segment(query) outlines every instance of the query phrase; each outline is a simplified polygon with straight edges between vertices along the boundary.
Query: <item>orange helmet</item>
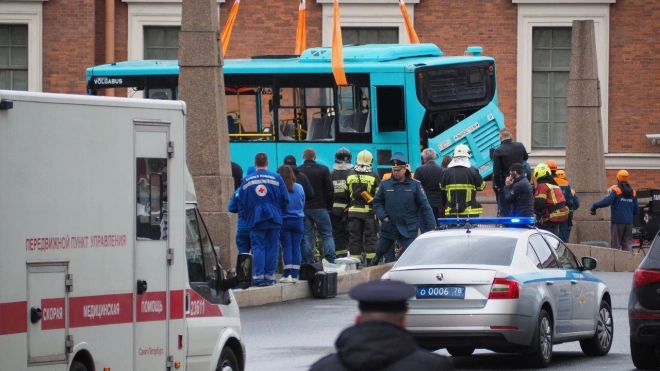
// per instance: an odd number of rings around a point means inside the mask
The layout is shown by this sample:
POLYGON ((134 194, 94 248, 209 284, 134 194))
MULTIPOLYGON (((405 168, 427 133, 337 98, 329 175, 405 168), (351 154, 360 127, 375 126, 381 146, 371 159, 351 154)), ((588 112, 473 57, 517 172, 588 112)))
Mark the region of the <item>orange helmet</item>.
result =
POLYGON ((555 173, 558 178, 563 179, 565 180, 566 178, 566 174, 564 170, 557 170, 556 173, 555 173))
POLYGON ((550 169, 552 171, 556 171, 558 167, 557 164, 555 160, 548 160, 546 163, 546 164, 550 169))
POLYGON ((629 175, 627 171, 625 170, 619 170, 617 173, 617 180, 623 182, 627 182, 628 180, 629 175))

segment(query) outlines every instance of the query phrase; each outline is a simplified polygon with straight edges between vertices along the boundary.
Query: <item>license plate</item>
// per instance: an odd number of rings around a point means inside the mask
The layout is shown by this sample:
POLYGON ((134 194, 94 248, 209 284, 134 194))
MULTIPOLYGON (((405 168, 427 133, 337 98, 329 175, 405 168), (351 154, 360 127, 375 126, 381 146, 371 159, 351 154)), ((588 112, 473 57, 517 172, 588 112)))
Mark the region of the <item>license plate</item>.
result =
POLYGON ((465 295, 465 287, 461 286, 418 286, 417 290, 416 299, 436 298, 463 299, 464 299, 465 295))

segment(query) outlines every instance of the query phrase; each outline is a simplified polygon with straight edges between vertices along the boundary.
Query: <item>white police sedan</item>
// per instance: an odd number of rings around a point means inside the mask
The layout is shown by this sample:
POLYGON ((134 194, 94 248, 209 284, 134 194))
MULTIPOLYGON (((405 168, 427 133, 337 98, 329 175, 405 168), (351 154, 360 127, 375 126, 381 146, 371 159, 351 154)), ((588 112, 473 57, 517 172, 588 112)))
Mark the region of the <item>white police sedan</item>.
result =
MULTIPOLYGON (((464 219, 459 219, 460 228, 434 231, 420 235, 382 279, 403 281, 416 286, 416 296, 409 301, 407 327, 421 346, 432 350, 444 348, 453 356, 469 356, 478 348, 501 352, 522 352, 534 367, 547 367, 551 362, 553 345, 578 340, 584 353, 589 356, 603 356, 609 352, 613 337, 613 323, 610 294, 605 284, 590 272, 596 265, 596 260, 586 256, 579 261, 571 250, 552 233, 527 226, 533 224, 533 218, 472 218, 467 225, 464 219), (494 224, 508 224, 508 228, 494 228, 494 224)), ((449 219, 455 225, 458 219, 449 219)))

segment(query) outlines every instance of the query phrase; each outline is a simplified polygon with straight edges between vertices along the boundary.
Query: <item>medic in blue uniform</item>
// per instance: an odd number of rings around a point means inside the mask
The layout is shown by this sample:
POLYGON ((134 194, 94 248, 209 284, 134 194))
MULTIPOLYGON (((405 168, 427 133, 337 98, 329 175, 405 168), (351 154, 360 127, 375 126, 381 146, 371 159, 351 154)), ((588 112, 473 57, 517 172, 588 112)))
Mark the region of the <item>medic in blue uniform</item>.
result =
POLYGON ((245 223, 250 232, 250 236, 254 265, 253 281, 255 286, 268 286, 275 283, 275 273, 279 249, 279 239, 283 213, 286 209, 288 202, 287 190, 282 177, 278 174, 267 170, 268 162, 266 153, 257 153, 254 163, 256 171, 242 180, 237 200, 244 212, 245 223))

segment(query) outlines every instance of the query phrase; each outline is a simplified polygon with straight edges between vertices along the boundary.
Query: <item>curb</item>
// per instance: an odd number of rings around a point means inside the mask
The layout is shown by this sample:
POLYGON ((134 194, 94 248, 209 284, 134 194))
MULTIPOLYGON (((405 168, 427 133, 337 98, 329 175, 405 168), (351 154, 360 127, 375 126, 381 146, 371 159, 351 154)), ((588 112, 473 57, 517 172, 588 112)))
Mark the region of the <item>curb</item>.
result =
MULTIPOLYGON (((233 290, 234 295, 240 308, 248 307, 312 297, 309 286, 306 281, 299 281, 294 284, 283 284, 277 283, 272 286, 264 287, 251 287, 246 290, 233 290)), ((337 283, 337 294, 342 294, 346 293, 359 284, 380 279, 383 274, 390 270, 394 263, 388 263, 346 272, 338 272, 337 283)))
MULTIPOLYGON (((312 297, 307 281, 299 281, 295 284, 281 284, 277 283, 268 287, 251 287, 246 290, 237 289, 233 291, 239 307, 243 308, 312 297)), ((616 272, 632 272, 638 267, 645 255, 638 253, 633 253, 607 248, 575 244, 567 244, 580 260, 583 256, 590 256, 597 259, 598 263, 595 271, 616 272)), ((353 287, 365 282, 377 280, 385 273, 390 270, 394 262, 371 267, 365 267, 359 270, 338 273, 337 284, 337 294, 347 293, 353 287)))

